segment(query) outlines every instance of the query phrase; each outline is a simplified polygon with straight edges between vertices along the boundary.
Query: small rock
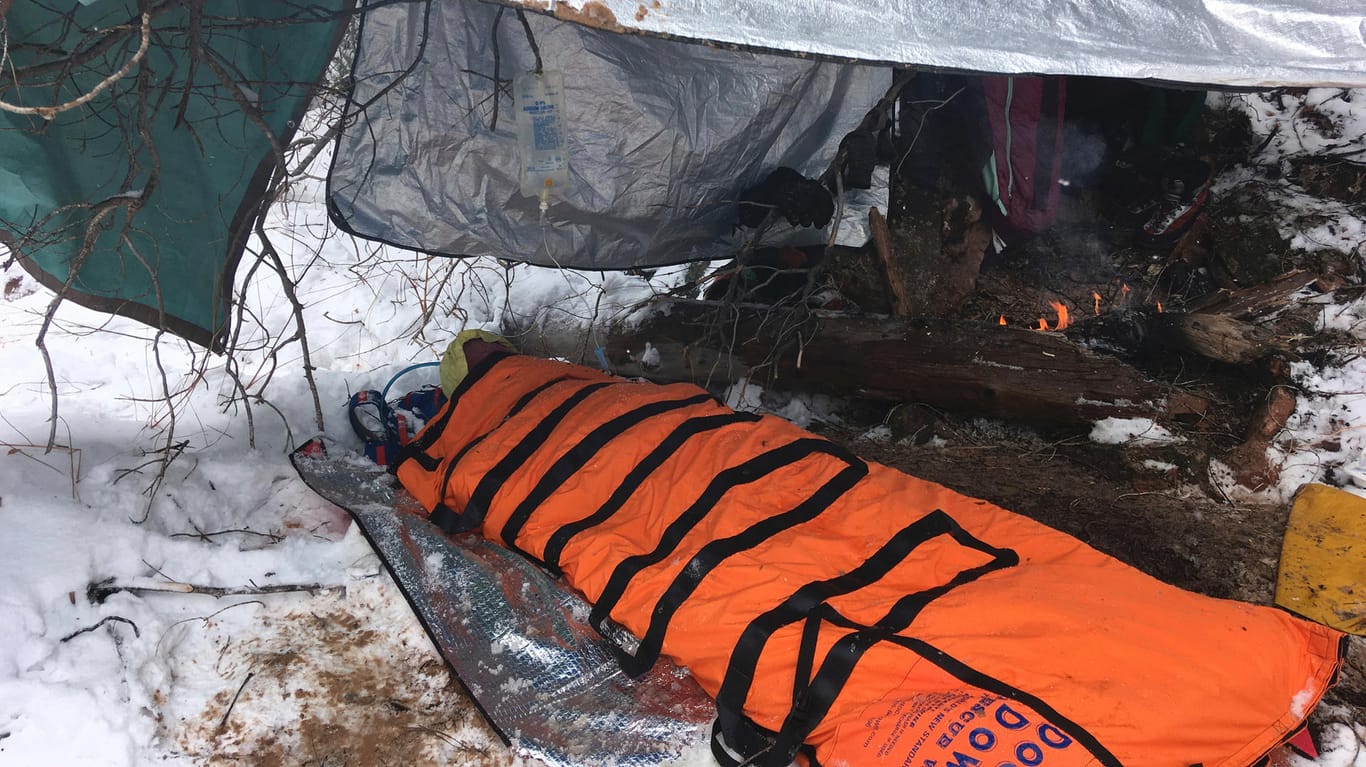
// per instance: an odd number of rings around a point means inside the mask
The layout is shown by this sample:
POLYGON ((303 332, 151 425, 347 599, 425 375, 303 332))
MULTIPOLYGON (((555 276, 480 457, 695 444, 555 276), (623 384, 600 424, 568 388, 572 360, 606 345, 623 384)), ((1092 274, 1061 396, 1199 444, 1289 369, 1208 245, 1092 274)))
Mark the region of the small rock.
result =
POLYGON ((888 424, 895 442, 910 439, 915 445, 924 445, 937 435, 936 428, 939 418, 932 410, 921 405, 913 404, 904 404, 893 410, 888 419, 888 424))

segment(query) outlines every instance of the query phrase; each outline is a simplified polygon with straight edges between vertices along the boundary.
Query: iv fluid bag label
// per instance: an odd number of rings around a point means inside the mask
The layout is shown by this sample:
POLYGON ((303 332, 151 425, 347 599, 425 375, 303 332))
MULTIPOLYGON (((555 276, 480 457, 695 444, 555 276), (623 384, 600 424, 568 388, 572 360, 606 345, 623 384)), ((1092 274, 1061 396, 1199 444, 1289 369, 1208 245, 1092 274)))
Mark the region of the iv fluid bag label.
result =
POLYGON ((514 80, 514 97, 521 169, 520 187, 523 195, 539 198, 543 195, 562 195, 567 189, 569 180, 565 141, 563 86, 563 74, 556 70, 540 73, 526 73, 514 80))

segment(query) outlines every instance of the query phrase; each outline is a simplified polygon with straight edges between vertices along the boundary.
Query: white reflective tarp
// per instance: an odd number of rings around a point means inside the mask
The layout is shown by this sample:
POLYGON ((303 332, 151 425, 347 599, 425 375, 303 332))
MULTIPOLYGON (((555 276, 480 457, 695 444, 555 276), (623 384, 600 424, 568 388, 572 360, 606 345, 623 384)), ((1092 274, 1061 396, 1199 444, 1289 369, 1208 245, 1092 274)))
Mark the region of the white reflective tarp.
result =
POLYGON ((558 16, 612 29, 833 57, 1002 74, 1065 74, 1248 87, 1277 86, 1366 86, 1366 0, 567 0, 525 0, 524 6, 549 10, 558 16))

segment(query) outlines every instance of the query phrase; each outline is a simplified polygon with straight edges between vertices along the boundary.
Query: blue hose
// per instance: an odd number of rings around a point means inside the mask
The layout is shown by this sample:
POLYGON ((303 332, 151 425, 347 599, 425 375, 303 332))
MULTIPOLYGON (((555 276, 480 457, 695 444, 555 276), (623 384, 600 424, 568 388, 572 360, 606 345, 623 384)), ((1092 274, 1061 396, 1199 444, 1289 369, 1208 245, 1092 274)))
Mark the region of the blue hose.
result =
POLYGON ((388 392, 394 383, 409 372, 422 368, 440 366, 440 361, 429 362, 419 363, 408 366, 392 376, 381 392, 381 398, 384 403, 388 403, 388 392))

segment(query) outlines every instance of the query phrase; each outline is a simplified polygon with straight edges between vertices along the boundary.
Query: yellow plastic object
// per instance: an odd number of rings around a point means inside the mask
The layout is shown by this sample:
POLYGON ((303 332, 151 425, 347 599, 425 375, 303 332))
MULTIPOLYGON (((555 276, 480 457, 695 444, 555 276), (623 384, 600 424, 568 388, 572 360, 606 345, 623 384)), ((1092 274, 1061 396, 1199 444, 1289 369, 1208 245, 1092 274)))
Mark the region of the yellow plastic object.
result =
POLYGON ((1357 635, 1366 635, 1366 499, 1325 485, 1312 484, 1304 487, 1296 497, 1284 537, 1277 583, 1276 604, 1295 613, 1337 629, 1357 635))
POLYGON ((467 329, 459 332, 456 337, 449 345, 441 359, 439 368, 441 388, 448 398, 468 373, 468 364, 463 351, 464 343, 475 338, 502 345, 516 353, 516 347, 504 337, 493 332, 473 329, 467 329))

